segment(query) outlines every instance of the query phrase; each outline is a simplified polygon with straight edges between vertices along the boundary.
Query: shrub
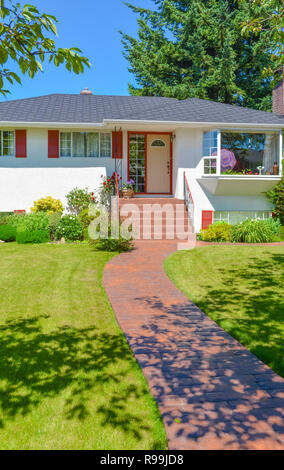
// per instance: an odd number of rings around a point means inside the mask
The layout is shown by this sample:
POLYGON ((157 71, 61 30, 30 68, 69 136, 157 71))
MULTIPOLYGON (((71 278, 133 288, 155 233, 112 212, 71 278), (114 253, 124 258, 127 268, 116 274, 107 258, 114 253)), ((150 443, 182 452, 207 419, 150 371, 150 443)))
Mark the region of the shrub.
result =
POLYGON ((96 215, 96 216, 91 216, 89 214, 89 209, 84 209, 84 210, 80 212, 79 216, 79 220, 80 220, 84 228, 88 228, 92 220, 94 220, 97 215, 98 217, 99 213, 99 210, 96 215))
POLYGON ((66 241, 71 241, 82 240, 83 238, 83 228, 82 224, 76 215, 66 215, 62 217, 57 226, 55 232, 56 239, 60 239, 64 237, 66 241))
POLYGON ((266 193, 266 195, 267 199, 275 205, 275 208, 274 213, 277 218, 279 218, 281 223, 284 224, 284 176, 282 176, 282 178, 278 184, 270 191, 266 193))
POLYGON ((239 224, 232 227, 231 236, 231 240, 236 243, 240 242, 249 243, 266 243, 273 242, 279 231, 280 227, 280 221, 270 218, 265 220, 257 219, 248 219, 239 224))
POLYGON ((210 225, 207 229, 203 230, 201 230, 200 234, 202 241, 215 242, 230 241, 230 234, 232 227, 231 225, 225 222, 217 222, 212 225, 210 225))
POLYGON ((5 242, 11 242, 16 240, 16 228, 10 225, 0 225, 0 240, 4 241, 5 242))
POLYGON ((88 209, 90 204, 94 202, 95 202, 94 192, 90 192, 88 188, 80 189, 76 187, 71 191, 68 193, 66 197, 68 205, 67 209, 72 213, 78 215, 85 209, 88 209))
POLYGON ((50 239, 50 237, 49 230, 43 230, 37 230, 32 231, 26 230, 18 230, 17 232, 16 239, 17 243, 22 244, 35 243, 33 244, 43 243, 47 243, 50 239))
POLYGON ((32 213, 24 215, 16 216, 12 216, 11 220, 11 224, 17 228, 17 231, 27 231, 31 232, 41 230, 49 232, 49 215, 45 212, 35 212, 37 213, 32 213))
MULTIPOLYGON (((119 252, 119 253, 129 251, 133 249, 133 242, 134 241, 123 238, 120 234, 118 239, 115 239, 111 238, 111 226, 109 223, 108 230, 108 238, 106 239, 100 238, 93 240, 95 239, 89 239, 89 243, 98 251, 119 252)), ((99 227, 97 227, 98 231, 99 227)))
POLYGON ((278 236, 282 242, 284 239, 284 225, 282 225, 279 230, 278 235, 278 236))
POLYGON ((48 216, 50 232, 51 239, 54 240, 56 237, 56 229, 59 222, 62 216, 63 215, 59 212, 54 212, 48 215, 48 216))
POLYGON ((57 213, 62 213, 64 209, 63 205, 60 200, 55 199, 50 196, 46 197, 34 202, 34 207, 31 208, 31 211, 35 213, 38 212, 47 212, 48 214, 57 213))
POLYGON ((129 251, 133 249, 133 243, 131 240, 127 240, 121 237, 118 239, 112 239, 110 238, 106 239, 90 240, 89 242, 93 247, 94 245, 95 250, 101 251, 114 252, 120 252, 118 253, 129 251))
POLYGON ((0 226, 3 225, 7 225, 9 222, 9 215, 0 215, 0 226))

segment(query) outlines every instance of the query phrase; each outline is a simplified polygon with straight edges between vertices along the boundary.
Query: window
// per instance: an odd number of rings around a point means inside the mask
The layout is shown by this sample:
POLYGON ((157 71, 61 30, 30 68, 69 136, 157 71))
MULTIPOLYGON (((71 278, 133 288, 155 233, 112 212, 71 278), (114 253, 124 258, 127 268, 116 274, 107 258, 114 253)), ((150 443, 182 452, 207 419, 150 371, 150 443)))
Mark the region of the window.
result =
POLYGON ((279 160, 279 133, 258 133, 236 132, 221 132, 221 174, 242 174, 255 175, 264 174, 271 175, 279 172, 278 164, 279 160))
POLYGON ((154 140, 151 144, 151 147, 166 147, 166 145, 164 141, 160 139, 158 139, 154 140))
POLYGON ((146 138, 144 134, 131 134, 129 138, 129 178, 134 180, 134 188, 136 192, 145 192, 146 188, 145 181, 145 175, 146 159, 145 155, 146 151, 146 138))
POLYGON ((2 131, 4 130, 0 131, 0 155, 3 156, 14 156, 15 154, 15 132, 13 131, 2 131))
POLYGON ((272 216, 272 215, 271 211, 262 211, 256 210, 254 211, 215 211, 213 214, 213 223, 222 221, 234 225, 238 224, 244 220, 249 219, 247 218, 256 219, 254 218, 266 219, 272 216))
POLYGON ((107 157, 111 157, 112 150, 111 139, 111 133, 85 132, 60 132, 60 156, 63 157, 90 158, 97 158, 99 157, 103 158, 107 157))
POLYGON ((216 156, 217 154, 217 150, 218 142, 217 144, 218 136, 218 131, 211 131, 207 132, 204 132, 203 137, 203 157, 207 157, 216 156))
POLYGON ((214 131, 204 132, 203 137, 203 153, 204 161, 203 159, 204 165, 204 174, 216 174, 217 164, 218 142, 218 131, 214 131))

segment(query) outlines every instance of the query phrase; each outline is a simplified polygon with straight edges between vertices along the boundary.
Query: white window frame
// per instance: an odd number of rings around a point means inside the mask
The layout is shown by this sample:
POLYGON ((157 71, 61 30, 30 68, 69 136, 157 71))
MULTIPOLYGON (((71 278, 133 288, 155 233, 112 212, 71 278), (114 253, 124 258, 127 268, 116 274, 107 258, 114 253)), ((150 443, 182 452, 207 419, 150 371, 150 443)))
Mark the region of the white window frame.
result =
MULTIPOLYGON (((215 210, 213 213, 213 223, 220 222, 224 221, 230 224, 230 213, 239 212, 246 213, 244 212, 250 213, 250 214, 254 212, 254 216, 253 218, 258 218, 264 220, 265 220, 270 217, 272 217, 272 211, 268 210, 234 210, 229 211, 223 210, 215 210), (216 216, 216 212, 222 212, 224 213, 224 217, 219 216, 217 220, 216 216), (269 217, 265 217, 264 215, 266 214, 269 213, 269 217)), ((249 216, 243 219, 244 220, 248 220, 246 219, 251 218, 253 217, 249 216)))
POLYGON ((0 129, 1 137, 0 155, 0 159, 1 157, 6 158, 14 158, 16 155, 16 137, 15 129, 0 129), (4 142, 3 136, 3 132, 13 132, 14 134, 13 145, 14 143, 14 150, 13 154, 9 155, 4 155, 3 152, 3 140, 4 142))
POLYGON ((112 132, 106 131, 101 131, 93 130, 89 131, 71 130, 62 130, 61 132, 60 130, 59 145, 59 157, 62 158, 81 158, 79 159, 85 158, 96 159, 103 158, 101 159, 107 158, 111 158, 112 156, 112 132), (99 142, 98 157, 74 157, 73 154, 73 134, 75 133, 95 133, 99 134, 99 142), (67 156, 62 156, 61 153, 61 134, 71 134, 71 155, 67 156), (110 155, 108 156, 101 156, 101 134, 109 134, 110 136, 110 155))

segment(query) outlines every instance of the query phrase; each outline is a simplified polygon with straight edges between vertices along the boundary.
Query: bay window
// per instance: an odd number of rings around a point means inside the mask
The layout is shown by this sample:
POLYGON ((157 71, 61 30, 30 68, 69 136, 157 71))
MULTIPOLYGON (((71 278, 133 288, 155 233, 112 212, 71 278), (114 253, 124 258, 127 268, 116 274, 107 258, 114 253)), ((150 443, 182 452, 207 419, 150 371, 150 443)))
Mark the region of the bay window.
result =
POLYGON ((211 130, 203 133, 203 167, 204 175, 278 175, 281 173, 280 162, 280 156, 281 134, 276 131, 264 131, 258 132, 250 131, 224 130, 211 130))
POLYGON ((111 157, 112 148, 111 147, 111 133, 107 132, 61 132, 60 135, 60 157, 92 158, 106 158, 111 157))
POLYGON ((0 130, 0 156, 14 156, 15 154, 15 132, 13 131, 0 130))

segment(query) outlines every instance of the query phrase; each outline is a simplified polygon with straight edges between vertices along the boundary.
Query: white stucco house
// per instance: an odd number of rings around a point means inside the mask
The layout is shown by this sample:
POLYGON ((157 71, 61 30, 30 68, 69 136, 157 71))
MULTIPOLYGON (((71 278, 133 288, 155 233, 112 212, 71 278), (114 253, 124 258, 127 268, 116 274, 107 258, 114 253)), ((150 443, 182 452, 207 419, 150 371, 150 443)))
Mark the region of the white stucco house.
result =
POLYGON ((274 113, 265 112, 193 98, 181 101, 172 98, 128 96, 95 96, 87 89, 76 95, 58 94, 0 102, 0 212, 19 210, 29 210, 35 200, 49 195, 65 202, 65 195, 76 186, 96 189, 101 183, 101 175, 111 175, 116 170, 124 180, 133 179, 135 183, 136 197, 184 198, 187 180, 194 206, 194 227, 196 232, 215 220, 226 220, 233 223, 247 217, 269 217, 272 207, 263 195, 281 179, 283 146, 282 132, 284 128, 284 86, 282 81, 274 92, 274 113))

